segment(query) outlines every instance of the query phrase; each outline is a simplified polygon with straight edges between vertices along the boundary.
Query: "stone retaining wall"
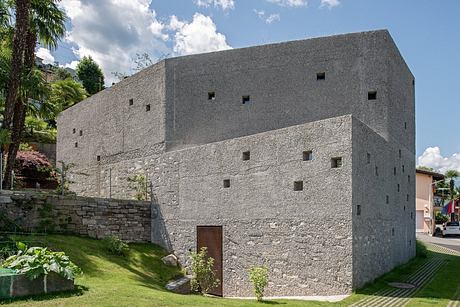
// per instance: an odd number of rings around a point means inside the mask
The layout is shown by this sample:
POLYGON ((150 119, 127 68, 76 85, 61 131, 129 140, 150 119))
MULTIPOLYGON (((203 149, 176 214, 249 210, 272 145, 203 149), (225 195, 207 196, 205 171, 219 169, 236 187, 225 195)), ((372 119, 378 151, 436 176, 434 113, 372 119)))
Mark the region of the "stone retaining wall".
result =
POLYGON ((46 232, 62 232, 88 236, 95 238, 103 238, 110 235, 116 235, 124 240, 132 242, 149 242, 151 238, 151 206, 149 202, 130 200, 123 200, 52 195, 29 192, 5 192, 0 195, 0 229, 9 230, 15 225, 7 225, 6 219, 1 220, 1 216, 5 216, 19 226, 18 230, 46 232))

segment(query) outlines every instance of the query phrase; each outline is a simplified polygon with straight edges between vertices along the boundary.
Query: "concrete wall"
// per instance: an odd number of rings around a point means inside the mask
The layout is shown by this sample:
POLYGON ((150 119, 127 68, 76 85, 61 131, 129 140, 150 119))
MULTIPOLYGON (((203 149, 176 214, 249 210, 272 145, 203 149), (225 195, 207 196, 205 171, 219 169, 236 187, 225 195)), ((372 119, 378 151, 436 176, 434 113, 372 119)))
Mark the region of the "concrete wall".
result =
POLYGON ((358 288, 398 265, 406 262, 415 255, 415 155, 399 144, 388 142, 358 120, 353 120, 353 273, 354 287, 358 288), (358 206, 360 206, 360 215, 358 215, 358 206))
POLYGON ((157 144, 165 141, 165 112, 164 107, 165 101, 164 92, 165 82, 164 61, 148 68, 103 91, 96 94, 61 113, 57 120, 58 127, 57 146, 57 160, 75 164, 80 168, 90 165, 97 165, 97 156, 99 155, 102 162, 108 159, 113 159, 118 155, 127 154, 133 156, 144 156, 146 152, 156 148, 157 144), (133 105, 129 105, 129 99, 133 99, 133 105), (146 105, 150 105, 150 111, 146 111, 146 105), (74 147, 77 142, 79 147, 74 147))
MULTIPOLYGON (((269 295, 286 295, 341 294, 350 292, 352 283, 351 226, 351 171, 352 167, 351 140, 351 115, 248 136, 137 159, 119 161, 103 167, 112 168, 112 177, 117 179, 126 190, 126 184, 119 179, 129 173, 144 173, 152 180, 154 192, 160 209, 155 213, 156 223, 165 225, 154 229, 154 237, 163 239, 155 242, 175 252, 184 264, 187 260, 188 250, 196 247, 196 225, 222 225, 224 233, 224 296, 250 296, 252 292, 246 272, 250 265, 266 264, 270 269, 269 295), (343 157, 343 168, 331 169, 331 157, 343 157), (293 191, 293 183, 298 180, 304 180, 304 191, 293 191), (313 161, 303 161, 304 150, 313 150, 313 161), (250 151, 250 161, 242 161, 242 151, 250 151), (223 179, 231 179, 231 188, 223 188, 223 179)), ((113 186, 114 196, 126 196, 123 187, 113 186)), ((81 185, 76 183, 72 188, 78 192, 81 185)))
POLYGON ((411 90, 413 78, 387 31, 373 31, 304 40, 175 58, 166 60, 166 117, 166 137, 168 150, 196 144, 202 144, 261 132, 347 114, 352 114, 385 138, 394 138, 412 148, 415 141, 406 136, 414 134, 414 102, 411 90), (377 100, 368 100, 368 91, 377 91, 377 100), (242 95, 250 95, 251 102, 242 105, 242 95), (317 81, 318 72, 326 72, 325 80, 317 81), (401 135, 399 131, 404 128, 405 121, 409 133, 401 135), (207 100, 210 91, 216 94, 215 100, 207 100))

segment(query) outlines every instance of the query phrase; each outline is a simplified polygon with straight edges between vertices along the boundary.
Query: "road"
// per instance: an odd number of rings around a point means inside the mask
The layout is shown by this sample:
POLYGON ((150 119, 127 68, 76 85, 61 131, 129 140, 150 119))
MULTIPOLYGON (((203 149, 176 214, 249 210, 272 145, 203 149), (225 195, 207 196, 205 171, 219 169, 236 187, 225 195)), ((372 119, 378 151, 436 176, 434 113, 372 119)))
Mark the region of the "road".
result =
POLYGON ((426 242, 440 245, 457 251, 460 252, 460 237, 444 237, 446 238, 438 237, 433 237, 425 234, 421 234, 417 233, 417 239, 423 242, 426 242))

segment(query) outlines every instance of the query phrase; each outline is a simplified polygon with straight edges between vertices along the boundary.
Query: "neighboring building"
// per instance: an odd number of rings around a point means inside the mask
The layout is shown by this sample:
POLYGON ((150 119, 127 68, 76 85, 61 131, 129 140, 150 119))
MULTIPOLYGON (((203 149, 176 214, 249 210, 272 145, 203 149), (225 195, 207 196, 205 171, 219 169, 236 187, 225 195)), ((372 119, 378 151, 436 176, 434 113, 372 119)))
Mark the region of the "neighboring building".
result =
MULTIPOLYGON (((57 77, 55 71, 56 68, 59 67, 59 63, 55 62, 54 64, 45 64, 43 63, 43 59, 37 56, 35 58, 35 63, 38 69, 42 72, 46 82, 50 83, 56 80, 57 77)), ((72 79, 73 79, 78 82, 79 80, 78 78, 75 70, 69 67, 64 67, 65 70, 71 75, 72 79)))
POLYGON ((75 165, 70 174, 71 189, 80 195, 100 197, 130 198, 134 192, 127 178, 144 173, 153 186, 157 207, 152 214, 153 226, 152 241, 174 251, 184 264, 190 251, 202 246, 208 246, 223 286, 212 293, 227 296, 253 296, 247 272, 251 265, 266 265, 270 272, 269 296, 290 296, 346 294, 415 256, 415 123, 414 78, 388 32, 383 30, 326 37, 166 59, 96 94, 63 112, 58 118, 58 159, 75 165))
POLYGON ((434 190, 435 182, 444 179, 444 175, 434 172, 417 169, 416 172, 416 232, 424 233, 432 235, 435 230, 435 216, 437 212, 441 211, 442 207, 441 208, 442 203, 435 202, 434 190))

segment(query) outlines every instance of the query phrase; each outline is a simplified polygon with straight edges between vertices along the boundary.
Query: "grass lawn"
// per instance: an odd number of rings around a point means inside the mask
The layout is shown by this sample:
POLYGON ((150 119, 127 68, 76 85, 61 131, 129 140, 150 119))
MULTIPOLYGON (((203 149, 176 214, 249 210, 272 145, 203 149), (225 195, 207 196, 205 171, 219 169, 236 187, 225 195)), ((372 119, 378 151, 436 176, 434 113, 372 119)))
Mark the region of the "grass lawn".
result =
MULTIPOLYGON (((130 256, 125 258, 112 255, 105 251, 103 243, 97 240, 71 236, 51 235, 46 237, 46 244, 54 250, 64 250, 74 262, 82 268, 84 274, 75 281, 78 286, 77 292, 47 295, 1 302, 25 306, 144 306, 245 306, 259 306, 264 305, 251 300, 240 300, 204 297, 196 295, 179 295, 168 292, 163 288, 166 282, 181 273, 178 269, 165 266, 160 259, 166 254, 162 249, 148 244, 130 244, 130 256)), ((376 281, 376 282, 357 292, 345 300, 335 304, 320 302, 285 300, 270 301, 264 304, 277 304, 291 306, 346 306, 365 297, 377 290, 387 286, 387 281, 400 281, 413 272, 419 265, 423 264, 426 258, 416 258, 407 264, 397 268, 376 281)), ((460 257, 451 257, 448 263, 428 286, 417 294, 411 305, 416 306, 426 303, 432 305, 445 304, 453 294, 448 291, 439 294, 439 285, 444 285, 447 280, 451 283, 460 284, 460 273, 455 278, 449 273, 460 269, 460 257)), ((428 257, 433 256, 430 251, 428 257)))

